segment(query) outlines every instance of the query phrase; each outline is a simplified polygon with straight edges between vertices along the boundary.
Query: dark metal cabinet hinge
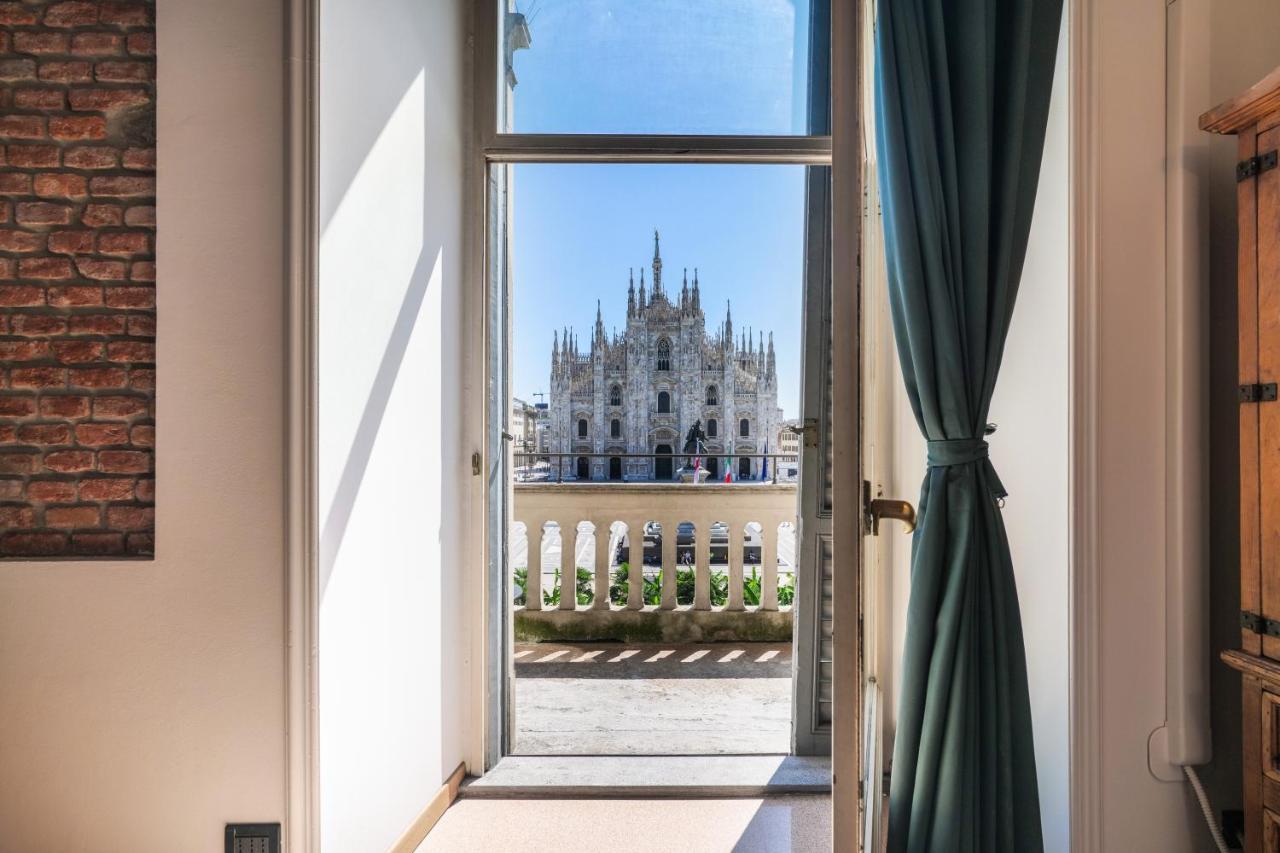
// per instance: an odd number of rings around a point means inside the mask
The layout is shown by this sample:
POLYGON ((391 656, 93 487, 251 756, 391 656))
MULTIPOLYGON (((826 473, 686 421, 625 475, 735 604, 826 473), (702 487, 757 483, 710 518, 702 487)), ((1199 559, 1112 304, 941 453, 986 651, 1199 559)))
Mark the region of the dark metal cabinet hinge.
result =
POLYGON ((1277 166, 1277 151, 1273 150, 1238 162, 1237 167, 1237 181, 1240 182, 1256 176, 1277 166))
POLYGON ((1243 403, 1277 401, 1277 383, 1267 383, 1243 384, 1239 386, 1239 401, 1243 403))
POLYGON ((1259 614, 1248 611, 1241 611, 1240 618, 1241 627, 1256 634, 1274 637, 1280 637, 1280 621, 1266 619, 1259 614))

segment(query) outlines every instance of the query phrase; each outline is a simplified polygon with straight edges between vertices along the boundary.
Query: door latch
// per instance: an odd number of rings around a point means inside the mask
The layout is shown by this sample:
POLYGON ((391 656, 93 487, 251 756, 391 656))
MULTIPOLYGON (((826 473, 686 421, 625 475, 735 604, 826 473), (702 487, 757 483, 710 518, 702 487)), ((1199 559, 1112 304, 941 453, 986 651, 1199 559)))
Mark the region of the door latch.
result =
POLYGON ((804 447, 809 448, 816 448, 818 445, 818 422, 816 418, 806 418, 800 426, 788 426, 787 430, 793 434, 800 436, 804 447))

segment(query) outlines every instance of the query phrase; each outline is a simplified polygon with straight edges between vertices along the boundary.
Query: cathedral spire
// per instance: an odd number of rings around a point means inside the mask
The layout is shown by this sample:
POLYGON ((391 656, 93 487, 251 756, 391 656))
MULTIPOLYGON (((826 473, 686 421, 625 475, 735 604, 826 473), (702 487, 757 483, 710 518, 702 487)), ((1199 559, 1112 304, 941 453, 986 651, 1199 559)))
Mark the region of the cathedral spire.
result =
POLYGON ((634 318, 636 311, 634 276, 634 269, 629 267, 629 285, 628 290, 627 313, 628 320, 634 318))
POLYGON ((684 268, 683 280, 681 294, 681 308, 682 312, 688 311, 690 307, 690 296, 689 292, 687 268, 684 268))
POLYGON ((726 350, 732 347, 733 341, 733 327, 731 313, 731 302, 727 300, 726 305, 726 319, 724 325, 724 338, 726 350))
POLYGON ((654 238, 654 255, 652 264, 653 274, 653 291, 655 298, 663 294, 662 281, 662 262, 660 254, 659 233, 655 227, 654 238))
POLYGON ((692 306, 694 311, 697 312, 701 311, 700 304, 700 297, 698 277, 698 270, 695 266, 695 271, 692 292, 692 306))
POLYGON ((769 332, 766 368, 766 381, 770 384, 776 384, 776 367, 775 354, 772 331, 769 332))
POLYGON ((593 348, 596 343, 603 344, 605 340, 605 332, 602 318, 601 303, 599 299, 597 301, 597 314, 595 326, 595 334, 593 342, 593 348))
POLYGON ((647 308, 648 304, 646 297, 646 293, 644 273, 644 269, 642 266, 640 270, 639 307, 639 311, 643 311, 647 308))

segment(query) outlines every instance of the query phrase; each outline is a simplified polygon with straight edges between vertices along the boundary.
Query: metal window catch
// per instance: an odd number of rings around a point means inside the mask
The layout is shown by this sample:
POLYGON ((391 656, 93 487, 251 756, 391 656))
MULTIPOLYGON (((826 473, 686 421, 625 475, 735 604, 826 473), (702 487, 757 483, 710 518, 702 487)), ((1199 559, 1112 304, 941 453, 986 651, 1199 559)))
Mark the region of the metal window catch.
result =
POLYGON ((1268 402, 1277 400, 1277 383, 1264 383, 1240 384, 1238 390, 1238 398, 1241 403, 1268 402))
POLYGON ((916 514, 913 506, 908 501, 892 499, 871 498, 871 483, 864 480, 864 534, 877 535, 880 519, 894 519, 903 522, 906 534, 913 532, 916 525, 916 514))
POLYGON ((1257 176, 1264 172, 1277 167, 1277 150, 1272 150, 1238 162, 1236 174, 1238 183, 1257 176))
POLYGON ((818 421, 814 418, 806 418, 801 426, 787 426, 787 431, 802 437, 803 446, 809 448, 818 447, 818 421))

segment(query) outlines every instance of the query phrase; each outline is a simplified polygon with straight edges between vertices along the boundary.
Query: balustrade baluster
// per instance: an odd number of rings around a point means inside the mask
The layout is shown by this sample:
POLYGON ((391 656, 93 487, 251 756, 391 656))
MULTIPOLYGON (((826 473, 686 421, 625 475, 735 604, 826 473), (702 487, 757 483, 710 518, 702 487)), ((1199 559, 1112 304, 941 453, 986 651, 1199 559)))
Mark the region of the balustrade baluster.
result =
POLYGON ((661 549, 661 584, 660 609, 667 610, 675 609, 677 605, 677 553, 678 523, 665 517, 660 521, 662 534, 661 549))
POLYGON ((627 522, 628 550, 628 575, 629 589, 627 605, 627 609, 634 610, 641 610, 645 606, 644 597, 644 519, 634 519, 627 522))
POLYGON ((730 522, 728 526, 728 590, 725 610, 732 611, 740 611, 745 610, 743 592, 744 568, 744 535, 743 522, 739 519, 730 522))
POLYGON ((559 610, 576 610, 576 552, 577 522, 569 522, 563 520, 559 522, 561 542, 560 565, 560 595, 559 610))
POLYGON ((525 609, 533 611, 539 611, 543 609, 542 595, 542 554, 543 526, 541 522, 525 521, 527 546, 526 597, 525 609))
POLYGON ((610 593, 611 578, 610 567, 612 561, 611 522, 598 516, 593 520, 594 528, 595 560, 593 609, 606 610, 611 608, 610 593))
POLYGON ((711 610, 711 521, 706 518, 700 518, 695 523, 695 584, 693 610, 711 610))
POLYGON ((762 571, 759 610, 768 611, 778 611, 778 519, 772 519, 762 523, 761 542, 761 563, 762 571))

